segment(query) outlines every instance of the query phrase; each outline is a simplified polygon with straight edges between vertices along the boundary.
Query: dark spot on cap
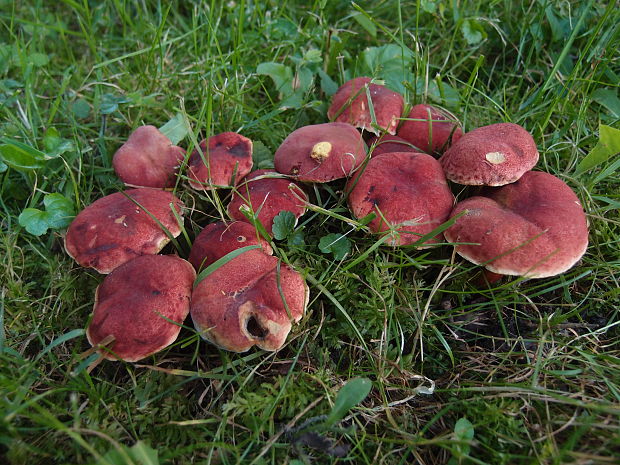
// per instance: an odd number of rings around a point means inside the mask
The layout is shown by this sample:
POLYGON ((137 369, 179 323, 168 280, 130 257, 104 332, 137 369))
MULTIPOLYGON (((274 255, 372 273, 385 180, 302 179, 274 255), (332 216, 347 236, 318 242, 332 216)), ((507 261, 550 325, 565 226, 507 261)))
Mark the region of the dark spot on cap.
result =
POLYGON ((240 142, 230 148, 229 151, 234 157, 241 158, 246 158, 249 156, 249 152, 247 149, 247 144, 240 142))

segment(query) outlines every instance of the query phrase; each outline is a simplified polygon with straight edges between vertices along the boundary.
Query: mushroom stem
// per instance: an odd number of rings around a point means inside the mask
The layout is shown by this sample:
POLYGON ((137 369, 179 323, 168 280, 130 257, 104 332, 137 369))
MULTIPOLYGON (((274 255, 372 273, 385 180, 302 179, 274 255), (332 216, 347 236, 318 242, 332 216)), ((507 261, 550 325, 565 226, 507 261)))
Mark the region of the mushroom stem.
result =
POLYGON ((495 284, 502 279, 505 275, 493 272, 487 269, 483 269, 482 273, 476 278, 474 282, 475 286, 479 288, 486 287, 488 288, 495 284))

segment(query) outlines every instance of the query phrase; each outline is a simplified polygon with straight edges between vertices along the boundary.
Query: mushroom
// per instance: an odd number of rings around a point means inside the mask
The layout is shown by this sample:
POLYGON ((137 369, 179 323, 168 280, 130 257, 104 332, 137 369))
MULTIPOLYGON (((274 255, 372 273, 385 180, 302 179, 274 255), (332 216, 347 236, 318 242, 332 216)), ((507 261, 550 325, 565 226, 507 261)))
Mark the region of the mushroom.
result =
MULTIPOLYGON (((350 179, 347 185, 349 207, 355 217, 362 218, 373 212, 377 215, 368 225, 373 233, 389 233, 393 236, 389 243, 393 245, 409 245, 415 243, 423 236, 431 232, 448 219, 454 204, 454 199, 438 161, 428 154, 405 152, 383 153, 371 159, 360 174, 350 179)), ((439 241, 441 237, 434 237, 423 243, 427 246, 439 241)))
POLYGON ((538 161, 539 155, 535 142, 530 134, 522 127, 513 123, 498 123, 475 129, 465 134, 455 143, 451 146, 439 160, 448 179, 458 184, 473 185, 500 186, 517 181, 524 173, 532 169, 538 161))
POLYGON ((382 85, 372 83, 372 79, 367 77, 359 77, 350 80, 341 86, 333 96, 332 103, 328 110, 327 115, 330 120, 339 122, 348 123, 356 127, 378 135, 382 132, 387 132, 395 135, 404 104, 402 96, 382 85), (371 98, 375 122, 378 128, 373 126, 373 118, 368 100, 367 88, 371 98))
POLYGON ((174 187, 176 173, 185 156, 185 150, 172 144, 169 138, 153 126, 145 125, 137 128, 123 145, 114 154, 112 164, 117 175, 127 186, 136 187, 169 188, 174 187))
POLYGON ((194 240, 188 260, 194 267, 198 271, 210 265, 230 252, 242 247, 261 244, 262 249, 266 254, 271 255, 273 251, 269 243, 259 237, 255 227, 248 222, 238 221, 227 223, 220 221, 206 226, 194 240))
POLYGON ((350 124, 336 122, 305 126, 294 131, 287 137, 276 151, 274 157, 274 164, 277 171, 294 177, 299 181, 322 183, 351 176, 364 160, 367 152, 367 147, 358 131, 350 124))
POLYGON ((281 264, 278 258, 266 254, 258 249, 251 249, 223 265, 203 279, 195 288, 192 294, 190 312, 195 326, 203 338, 223 349, 236 352, 245 352, 255 345, 265 350, 272 351, 278 350, 284 344, 293 322, 298 322, 303 316, 308 300, 309 290, 301 275, 288 266, 281 264))
POLYGON ((430 105, 422 104, 418 104, 411 109, 407 117, 403 122, 396 134, 428 154, 443 153, 446 148, 460 139, 463 133, 459 123, 456 117, 445 110, 430 105))
POLYGON ((170 192, 151 188, 139 188, 111 194, 99 199, 80 212, 69 225, 65 238, 65 248, 68 254, 81 266, 93 268, 103 274, 107 274, 120 265, 138 256, 158 253, 170 240, 170 236, 177 237, 182 229, 177 219, 182 217, 183 203, 170 192))
POLYGON ((134 362, 149 356, 167 347, 177 339, 182 324, 189 312, 190 298, 195 272, 190 263, 176 256, 162 255, 149 255, 138 257, 118 267, 106 277, 96 290, 95 301, 92 318, 86 332, 87 338, 93 347, 111 339, 110 350, 103 348, 99 351, 105 359, 134 362))
POLYGON ((585 214, 577 196, 563 181, 548 173, 529 171, 514 183, 495 188, 488 187, 483 189, 481 195, 469 198, 457 204, 451 216, 463 215, 444 233, 448 241, 456 243, 456 252, 470 262, 481 265, 493 273, 534 278, 548 277, 564 272, 573 266, 585 253, 588 243, 588 228, 585 214))
POLYGON ((307 196, 300 186, 275 171, 263 169, 255 171, 246 177, 233 194, 228 207, 228 213, 235 220, 248 221, 240 210, 245 204, 257 215, 258 219, 269 234, 272 234, 273 219, 282 211, 288 211, 294 214, 296 219, 302 216, 306 209, 303 201, 307 201, 307 196))
POLYGON ((252 155, 253 145, 251 140, 239 134, 232 132, 226 132, 212 136, 207 140, 201 141, 199 145, 200 150, 195 149, 190 156, 188 174, 190 186, 197 190, 209 190, 220 187, 231 187, 251 171, 253 164, 252 155))
POLYGON ((374 145, 371 152, 373 157, 384 153, 403 152, 414 152, 418 153, 423 151, 417 147, 414 147, 410 142, 396 135, 384 134, 380 136, 373 136, 368 139, 368 144, 370 148, 374 145))

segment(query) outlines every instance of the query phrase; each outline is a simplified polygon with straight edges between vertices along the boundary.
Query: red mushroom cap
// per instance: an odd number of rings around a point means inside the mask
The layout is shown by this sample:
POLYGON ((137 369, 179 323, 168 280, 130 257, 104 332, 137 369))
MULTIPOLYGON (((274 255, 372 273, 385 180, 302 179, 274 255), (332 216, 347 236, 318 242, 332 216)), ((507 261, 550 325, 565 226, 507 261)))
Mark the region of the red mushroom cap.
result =
POLYGON ((281 173, 293 176, 299 181, 320 183, 351 176, 364 160, 367 152, 367 147, 358 131, 348 123, 325 123, 302 127, 296 130, 287 137, 277 150, 274 156, 274 162, 276 170, 281 173))
MULTIPOLYGON (((370 230, 375 233, 389 232, 392 228, 397 232, 391 241, 391 245, 408 245, 414 243, 447 220, 454 205, 454 199, 438 161, 428 154, 405 152, 396 152, 383 154, 372 158, 358 176, 349 180, 346 188, 350 191, 348 203, 355 217, 362 218, 373 212, 378 216, 369 223, 370 230)), ((424 245, 429 245, 440 240, 441 236, 428 240, 424 245)))
POLYGON ((371 83, 371 78, 365 77, 359 77, 350 80, 341 86, 333 97, 332 103, 328 110, 327 115, 329 119, 339 122, 348 123, 356 127, 378 135, 381 133, 372 126, 372 117, 370 112, 366 90, 367 85, 370 94, 377 125, 385 131, 391 134, 395 134, 403 110, 404 102, 401 95, 382 85, 371 83))
POLYGON ((175 256, 163 255, 150 255, 138 257, 120 266, 107 276, 97 289, 92 319, 87 329, 86 335, 91 345, 95 346, 110 336, 114 337, 110 352, 101 349, 102 355, 108 359, 135 362, 161 350, 176 340, 180 331, 180 326, 189 313, 190 297, 195 274, 193 267, 186 261, 175 256), (179 323, 174 324, 166 319, 179 323))
POLYGON ((176 173, 185 155, 185 150, 172 144, 169 138, 162 133, 154 126, 146 125, 137 128, 123 145, 118 149, 113 158, 113 166, 117 175, 127 186, 136 187, 169 188, 174 187, 176 173))
POLYGON ((208 190, 219 187, 231 187, 236 184, 251 171, 253 164, 252 155, 253 145, 251 140, 239 134, 232 132, 226 132, 212 136, 199 144, 201 153, 196 149, 192 152, 189 161, 188 175, 190 186, 197 190, 208 190))
POLYGON ((496 188, 485 188, 480 196, 473 197, 458 203, 451 216, 466 212, 444 234, 450 242, 463 243, 456 246, 457 253, 473 263, 483 265, 492 272, 505 275, 526 276, 532 278, 548 277, 564 272, 573 266, 585 252, 588 244, 588 230, 586 216, 576 195, 563 181, 548 173, 529 171, 514 183, 496 188))
POLYGON ((149 188, 138 188, 108 195, 97 200, 78 214, 68 228, 65 240, 65 250, 81 266, 93 268, 103 274, 107 274, 120 265, 140 255, 150 255, 158 253, 170 240, 162 227, 167 229, 174 238, 182 232, 172 209, 182 218, 183 203, 170 192, 149 188))
POLYGON ((403 152, 413 152, 418 153, 422 151, 421 149, 412 146, 411 142, 407 141, 401 137, 394 135, 385 134, 380 136, 373 136, 368 139, 368 144, 370 148, 374 143, 375 145, 371 152, 373 157, 386 153, 403 152))
POLYGON ((273 251, 269 243, 259 237, 255 228, 249 223, 241 221, 226 223, 220 221, 206 226, 195 239, 188 260, 194 267, 197 271, 208 266, 229 253, 239 248, 254 245, 261 245, 263 250, 266 254, 271 255, 273 251))
POLYGON ((275 171, 263 169, 255 171, 246 177, 234 193, 228 206, 228 214, 236 220, 247 221, 247 219, 239 209, 244 205, 248 205, 254 212, 258 212, 258 219, 267 231, 272 234, 273 219, 282 211, 288 211, 294 214, 297 219, 304 214, 306 208, 303 200, 307 201, 307 196, 300 186, 275 171))
POLYGON ((220 267, 200 282, 193 291, 190 312, 196 328, 205 339, 226 350, 237 352, 245 352, 255 345, 265 350, 276 351, 283 345, 294 321, 298 322, 303 316, 308 300, 308 289, 302 276, 288 266, 279 263, 277 258, 266 254, 259 250, 249 250, 220 267))
POLYGON ((460 139, 463 133, 459 123, 455 116, 442 109, 433 106, 422 104, 418 104, 413 107, 396 134, 411 143, 422 151, 429 154, 438 153, 443 153, 446 148, 460 139))
POLYGON ((535 142, 530 134, 522 127, 513 123, 498 123, 475 129, 465 134, 455 143, 450 147, 440 159, 441 164, 448 179, 459 184, 474 185, 500 186, 517 181, 524 173, 532 169, 538 161, 539 155, 535 142))

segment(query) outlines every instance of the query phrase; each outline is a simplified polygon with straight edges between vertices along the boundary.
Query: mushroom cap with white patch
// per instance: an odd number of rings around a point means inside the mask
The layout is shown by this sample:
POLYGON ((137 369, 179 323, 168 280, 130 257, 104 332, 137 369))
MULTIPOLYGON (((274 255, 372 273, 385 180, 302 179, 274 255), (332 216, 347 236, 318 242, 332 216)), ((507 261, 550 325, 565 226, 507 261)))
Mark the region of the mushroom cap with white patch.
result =
POLYGON ((528 131, 515 123, 498 123, 475 129, 465 134, 449 148, 439 160, 448 179, 458 184, 471 185, 502 186, 516 181, 526 172, 532 169, 537 163, 539 156, 535 141, 528 131))

